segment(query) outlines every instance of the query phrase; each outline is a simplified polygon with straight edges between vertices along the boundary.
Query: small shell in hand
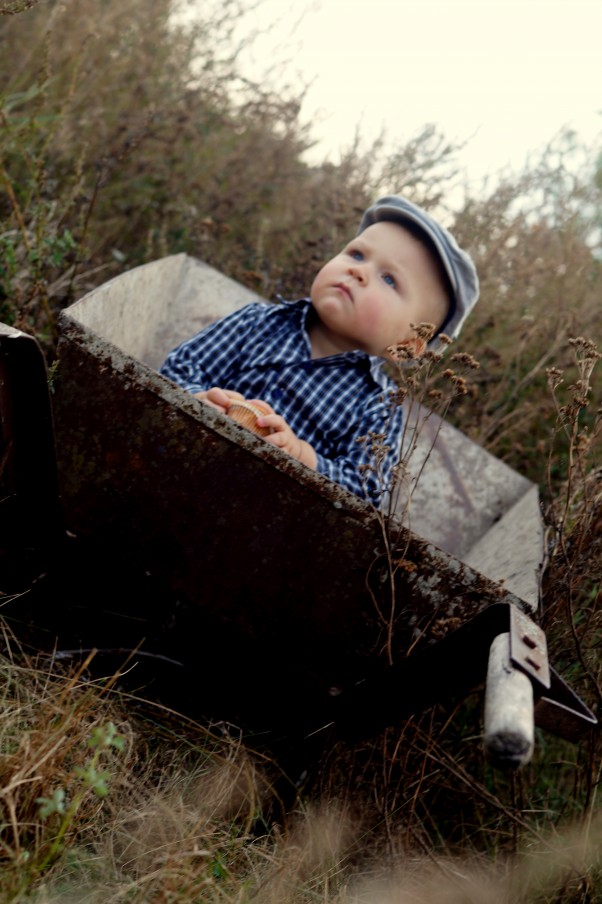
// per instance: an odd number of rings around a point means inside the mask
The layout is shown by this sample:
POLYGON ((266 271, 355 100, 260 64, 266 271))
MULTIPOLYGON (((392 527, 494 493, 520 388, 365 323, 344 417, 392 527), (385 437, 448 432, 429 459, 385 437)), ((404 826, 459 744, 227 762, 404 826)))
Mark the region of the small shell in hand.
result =
POLYGON ((261 436, 267 436, 271 432, 269 427, 257 427, 257 418, 266 414, 271 413, 269 408, 260 402, 255 402, 251 403, 244 400, 233 400, 227 411, 228 416, 251 431, 261 436))

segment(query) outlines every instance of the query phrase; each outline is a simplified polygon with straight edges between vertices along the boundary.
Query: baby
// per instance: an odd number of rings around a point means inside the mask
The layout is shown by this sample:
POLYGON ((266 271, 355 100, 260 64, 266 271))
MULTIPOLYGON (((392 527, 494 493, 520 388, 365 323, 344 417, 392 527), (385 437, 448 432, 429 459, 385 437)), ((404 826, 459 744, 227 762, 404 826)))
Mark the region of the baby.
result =
POLYGON ((454 338, 478 299, 478 280, 473 261, 426 211, 399 196, 381 198, 363 214, 356 237, 322 267, 313 281, 309 298, 278 303, 254 302, 213 324, 172 351, 159 371, 204 403, 226 414, 234 399, 260 400, 269 407, 257 424, 271 431, 264 439, 357 495, 378 503, 389 482, 392 469, 399 456, 402 427, 402 410, 389 401, 397 386, 383 368, 391 346, 408 345, 416 357, 426 349, 426 342, 418 336, 413 326, 426 322, 435 325, 432 345, 441 331, 454 338), (368 437, 377 438, 385 450, 378 468, 374 468, 368 437))

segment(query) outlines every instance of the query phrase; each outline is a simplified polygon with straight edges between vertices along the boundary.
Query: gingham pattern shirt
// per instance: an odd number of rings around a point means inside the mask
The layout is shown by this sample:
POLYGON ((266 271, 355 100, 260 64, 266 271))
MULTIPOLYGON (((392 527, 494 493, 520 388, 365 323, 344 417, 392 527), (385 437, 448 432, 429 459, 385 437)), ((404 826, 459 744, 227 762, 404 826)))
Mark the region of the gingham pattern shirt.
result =
POLYGON ((311 305, 309 298, 293 302, 254 302, 217 321, 172 351, 159 372, 192 394, 215 386, 240 392, 247 398, 263 399, 284 418, 297 436, 311 444, 317 454, 317 471, 359 496, 378 503, 390 479, 392 467, 398 459, 401 440, 402 418, 400 408, 391 408, 390 397, 396 386, 383 370, 383 360, 358 350, 315 359, 311 359, 311 347, 305 324, 311 305), (374 458, 368 444, 357 439, 372 434, 386 434, 385 444, 390 447, 378 469, 378 476, 373 472, 374 458))

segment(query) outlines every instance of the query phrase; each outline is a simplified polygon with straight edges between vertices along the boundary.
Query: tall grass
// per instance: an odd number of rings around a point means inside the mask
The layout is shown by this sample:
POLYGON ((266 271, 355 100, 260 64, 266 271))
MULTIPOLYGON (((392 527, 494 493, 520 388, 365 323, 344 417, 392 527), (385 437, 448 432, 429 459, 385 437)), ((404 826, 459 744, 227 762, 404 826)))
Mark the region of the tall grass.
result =
MULTIPOLYGON (((0 876, 2 901, 73 902, 222 902, 346 904, 404 902, 539 904, 556 901, 598 901, 602 856, 602 819, 599 813, 579 825, 558 827, 550 817, 537 827, 525 805, 504 805, 499 789, 479 782, 467 767, 460 752, 445 752, 431 725, 397 743, 398 769, 407 787, 398 791, 398 808, 381 824, 373 822, 370 798, 390 794, 386 775, 356 785, 353 796, 339 793, 314 801, 306 800, 267 831, 260 818, 273 795, 274 765, 248 752, 239 741, 145 702, 129 698, 116 689, 112 677, 91 679, 88 669, 66 670, 47 658, 30 659, 5 635, 9 657, 2 657, 2 716, 0 720, 1 836, 0 876), (463 784, 482 804, 482 831, 493 833, 497 850, 484 851, 471 834, 462 809, 455 808, 453 818, 462 826, 455 843, 436 853, 430 835, 440 816, 435 789, 443 783, 463 784), (511 852, 503 837, 513 823, 524 836, 520 851, 511 852), (430 755, 429 768, 419 762, 424 752, 430 755), (410 737, 418 749, 410 751, 410 737)), ((390 771, 392 749, 382 762, 390 771)))
MULTIPOLYGON (((267 296, 306 294, 314 271, 354 232, 360 213, 376 195, 393 190, 437 210, 475 257, 482 283, 481 300, 458 345, 481 362, 470 389, 448 414, 465 432, 541 485, 546 513, 548 563, 543 579, 542 617, 554 664, 589 705, 599 712, 601 693, 602 478, 600 448, 601 380, 594 341, 602 335, 601 190, 599 147, 584 147, 570 131, 559 134, 523 174, 501 176, 449 209, 445 200, 462 187, 451 145, 430 125, 382 160, 382 146, 351 146, 337 165, 308 166, 302 154, 311 142, 311 129, 298 118, 302 87, 278 94, 243 78, 231 27, 253 11, 236 0, 203 4, 203 15, 186 28, 174 24, 172 2, 76 0, 36 3, 0 3, 0 319, 35 334, 53 363, 58 312, 86 290, 133 265, 181 250, 197 256, 267 296)), ((534 762, 517 775, 496 774, 480 756, 480 695, 408 720, 364 745, 339 746, 325 753, 312 788, 299 797, 296 809, 268 825, 278 768, 230 738, 119 693, 112 677, 93 681, 87 668, 65 672, 52 659, 32 657, 5 633, 0 726, 0 889, 5 901, 133 901, 322 902, 387 904, 396 901, 590 904, 602 900, 599 736, 574 746, 540 734, 534 762)))

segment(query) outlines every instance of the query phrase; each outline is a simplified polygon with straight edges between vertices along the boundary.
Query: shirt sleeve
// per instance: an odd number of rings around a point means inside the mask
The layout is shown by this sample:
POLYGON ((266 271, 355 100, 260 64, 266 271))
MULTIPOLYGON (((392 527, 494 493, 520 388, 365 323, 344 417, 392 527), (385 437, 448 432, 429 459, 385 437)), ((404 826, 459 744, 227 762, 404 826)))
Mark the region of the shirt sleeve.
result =
POLYGON ((358 496, 379 505, 391 489, 392 472, 400 457, 403 420, 401 407, 391 405, 386 393, 366 406, 360 427, 346 442, 344 450, 336 458, 328 458, 316 451, 317 461, 317 470, 322 474, 358 496))
POLYGON ((249 334, 253 330, 267 305, 252 303, 213 323, 190 339, 182 343, 170 353, 160 368, 159 373, 171 380, 190 393, 205 391, 214 386, 229 388, 227 384, 235 377, 237 366, 249 334))

